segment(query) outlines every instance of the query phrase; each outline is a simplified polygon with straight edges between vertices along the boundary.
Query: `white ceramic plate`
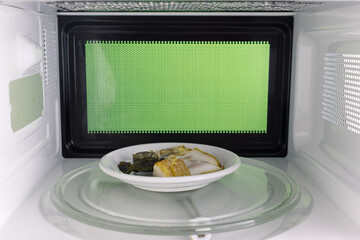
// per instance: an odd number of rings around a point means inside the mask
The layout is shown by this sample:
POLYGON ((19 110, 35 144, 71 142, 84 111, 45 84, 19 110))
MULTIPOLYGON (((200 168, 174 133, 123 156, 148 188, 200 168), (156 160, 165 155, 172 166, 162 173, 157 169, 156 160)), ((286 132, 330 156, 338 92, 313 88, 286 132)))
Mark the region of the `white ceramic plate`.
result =
POLYGON ((228 150, 214 146, 190 143, 178 143, 157 143, 137 145, 123 148, 110 152, 101 158, 99 165, 101 170, 107 174, 129 184, 141 189, 160 192, 175 192, 186 191, 200 188, 205 186, 212 182, 216 181, 238 169, 241 164, 240 158, 234 153, 228 150), (224 169, 216 172, 199 175, 175 177, 155 177, 140 173, 134 174, 125 174, 120 171, 117 166, 119 162, 124 161, 132 162, 132 154, 139 152, 152 150, 154 151, 184 144, 188 148, 192 148, 196 147, 212 155, 218 159, 224 167, 224 169))

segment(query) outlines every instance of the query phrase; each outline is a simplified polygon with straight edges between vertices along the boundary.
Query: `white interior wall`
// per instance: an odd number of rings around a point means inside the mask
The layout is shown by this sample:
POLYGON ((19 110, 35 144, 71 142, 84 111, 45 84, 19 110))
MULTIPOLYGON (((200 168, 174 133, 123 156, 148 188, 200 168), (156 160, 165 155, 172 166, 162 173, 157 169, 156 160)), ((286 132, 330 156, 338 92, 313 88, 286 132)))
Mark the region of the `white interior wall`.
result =
POLYGON ((0 108, 1 112, 0 127, 0 227, 17 207, 21 204, 55 164, 60 160, 59 153, 59 131, 60 127, 59 120, 59 97, 57 32, 56 15, 37 13, 31 10, 23 10, 17 7, 9 7, 0 3, 0 50, 1 54, 0 61, 0 108), (29 76, 40 73, 42 79, 43 109, 41 116, 16 132, 12 127, 10 96, 10 83, 18 79, 29 76), (44 45, 48 46, 45 52, 44 45))
MULTIPOLYGON (((325 57, 327 53, 350 54, 360 54, 360 5, 325 12, 313 13, 303 13, 295 16, 294 35, 294 44, 292 92, 289 140, 290 147, 288 158, 294 161, 324 192, 358 223, 360 223, 360 190, 360 134, 348 129, 349 122, 347 114, 334 116, 335 120, 339 119, 342 126, 324 119, 323 114, 324 89, 325 57)), ((355 72, 352 86, 356 87, 360 82, 357 71, 355 72)), ((353 67, 355 71, 360 64, 355 58, 350 58, 355 62, 353 67)), ((347 104, 345 101, 335 108, 345 108, 347 104)), ((343 72, 339 72, 340 78, 347 79, 343 72)), ((360 109, 355 107, 354 114, 358 114, 360 109)), ((360 94, 359 90, 354 89, 354 95, 360 94)), ((339 94, 345 94, 343 89, 339 94)))

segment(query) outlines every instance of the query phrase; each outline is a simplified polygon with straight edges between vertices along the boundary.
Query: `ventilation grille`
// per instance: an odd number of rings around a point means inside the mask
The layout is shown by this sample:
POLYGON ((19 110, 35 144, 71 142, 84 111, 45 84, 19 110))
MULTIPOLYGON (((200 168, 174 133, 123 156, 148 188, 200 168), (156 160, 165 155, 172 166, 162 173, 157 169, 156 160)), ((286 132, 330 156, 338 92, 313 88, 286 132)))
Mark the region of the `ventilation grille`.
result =
POLYGON ((47 48, 47 31, 45 27, 43 29, 43 60, 44 76, 45 84, 48 84, 48 64, 47 57, 48 59, 47 48))
POLYGON ((43 53, 44 81, 46 86, 45 91, 46 96, 52 91, 56 90, 57 79, 58 73, 58 66, 57 57, 58 53, 57 48, 57 41, 56 26, 54 22, 44 20, 42 21, 43 47, 43 53))
POLYGON ((187 12, 219 12, 223 11, 240 12, 293 12, 305 10, 321 5, 321 2, 311 2, 275 1, 178 1, 174 2, 170 1, 146 1, 106 2, 89 2, 86 1, 82 2, 59 2, 51 4, 59 9, 57 11, 66 12, 142 12, 152 11, 159 12, 172 12, 176 11, 187 12))
POLYGON ((327 53, 325 59, 325 66, 324 68, 325 72, 324 76, 323 109, 323 118, 331 122, 344 127, 356 133, 360 134, 360 54, 327 53))

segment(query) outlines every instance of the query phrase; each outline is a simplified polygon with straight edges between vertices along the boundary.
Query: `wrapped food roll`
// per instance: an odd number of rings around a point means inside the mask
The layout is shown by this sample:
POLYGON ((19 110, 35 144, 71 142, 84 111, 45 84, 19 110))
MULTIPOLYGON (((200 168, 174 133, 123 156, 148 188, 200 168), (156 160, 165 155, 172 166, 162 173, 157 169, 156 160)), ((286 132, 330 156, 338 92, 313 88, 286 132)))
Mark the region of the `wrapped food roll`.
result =
POLYGON ((120 171, 124 173, 129 174, 132 172, 152 172, 154 163, 160 160, 158 156, 155 152, 151 151, 146 151, 142 152, 139 152, 135 154, 133 154, 133 162, 132 164, 128 162, 122 161, 118 164, 118 167, 120 171))

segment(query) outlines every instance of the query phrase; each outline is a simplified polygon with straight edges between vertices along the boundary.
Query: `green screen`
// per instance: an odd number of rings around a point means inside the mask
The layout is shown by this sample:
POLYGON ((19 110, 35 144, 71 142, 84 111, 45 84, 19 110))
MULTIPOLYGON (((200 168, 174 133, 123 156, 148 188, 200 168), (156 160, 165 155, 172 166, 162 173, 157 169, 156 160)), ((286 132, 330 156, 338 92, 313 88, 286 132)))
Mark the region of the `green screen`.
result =
POLYGON ((267 41, 87 41, 85 44, 88 133, 267 133, 268 97, 270 45, 267 41))

